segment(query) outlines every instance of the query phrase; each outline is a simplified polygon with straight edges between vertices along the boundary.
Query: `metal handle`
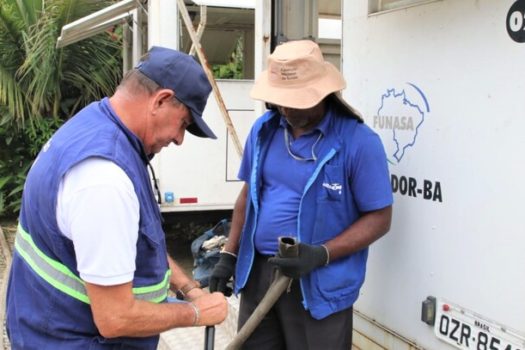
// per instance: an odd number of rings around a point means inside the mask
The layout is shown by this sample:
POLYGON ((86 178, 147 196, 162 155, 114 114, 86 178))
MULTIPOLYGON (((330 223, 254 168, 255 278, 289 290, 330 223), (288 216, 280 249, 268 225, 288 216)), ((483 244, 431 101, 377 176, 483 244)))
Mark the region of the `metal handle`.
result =
POLYGON ((298 252, 299 246, 295 238, 291 237, 285 237, 287 236, 283 237, 279 237, 279 240, 278 253, 280 257, 297 257, 299 254, 299 250, 298 252))
POLYGON ((205 331, 205 339, 204 350, 213 350, 214 348, 215 328, 214 326, 206 326, 205 331))
MULTIPOLYGON (((273 281, 265 295, 257 307, 234 338, 226 348, 226 350, 239 350, 242 345, 253 332, 284 291, 285 291, 290 283, 291 278, 284 276, 278 269, 273 281)), ((278 254, 282 257, 294 257, 298 256, 298 245, 294 237, 279 237, 279 243, 278 254)))

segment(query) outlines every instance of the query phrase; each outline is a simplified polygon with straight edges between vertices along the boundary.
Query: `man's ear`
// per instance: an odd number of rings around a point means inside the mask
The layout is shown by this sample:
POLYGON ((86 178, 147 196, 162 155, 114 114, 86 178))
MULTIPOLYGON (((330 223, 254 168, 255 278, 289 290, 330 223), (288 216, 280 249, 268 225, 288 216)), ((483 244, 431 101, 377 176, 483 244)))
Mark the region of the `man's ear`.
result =
POLYGON ((154 110, 155 110, 162 107, 164 103, 171 103, 171 99, 173 98, 174 94, 173 90, 167 89, 162 89, 155 92, 153 102, 153 106, 154 110))

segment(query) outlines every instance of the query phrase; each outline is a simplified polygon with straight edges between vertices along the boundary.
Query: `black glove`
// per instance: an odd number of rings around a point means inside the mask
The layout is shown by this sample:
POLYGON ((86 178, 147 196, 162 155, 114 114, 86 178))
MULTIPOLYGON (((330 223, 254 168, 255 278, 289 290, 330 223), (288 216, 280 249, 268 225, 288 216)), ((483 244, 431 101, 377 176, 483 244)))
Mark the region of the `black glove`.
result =
POLYGON ((299 243, 298 252, 298 256, 289 258, 277 256, 271 258, 267 261, 279 268, 284 275, 293 278, 298 278, 310 272, 316 268, 328 264, 328 251, 324 246, 320 245, 318 246, 299 243))
POLYGON ((234 274, 236 263, 236 257, 232 254, 221 252, 219 260, 215 266, 211 274, 209 281, 209 288, 211 293, 217 291, 223 293, 226 297, 231 296, 232 292, 232 288, 227 286, 230 279, 234 274))

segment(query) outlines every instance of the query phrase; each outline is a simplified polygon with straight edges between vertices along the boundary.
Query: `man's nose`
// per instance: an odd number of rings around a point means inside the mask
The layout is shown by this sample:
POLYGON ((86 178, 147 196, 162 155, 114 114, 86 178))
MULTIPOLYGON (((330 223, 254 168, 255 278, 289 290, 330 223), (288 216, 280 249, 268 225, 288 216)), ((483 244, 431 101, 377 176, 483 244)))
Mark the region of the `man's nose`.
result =
POLYGON ((179 146, 183 143, 184 138, 185 134, 185 129, 182 129, 178 136, 175 139, 175 144, 179 146))

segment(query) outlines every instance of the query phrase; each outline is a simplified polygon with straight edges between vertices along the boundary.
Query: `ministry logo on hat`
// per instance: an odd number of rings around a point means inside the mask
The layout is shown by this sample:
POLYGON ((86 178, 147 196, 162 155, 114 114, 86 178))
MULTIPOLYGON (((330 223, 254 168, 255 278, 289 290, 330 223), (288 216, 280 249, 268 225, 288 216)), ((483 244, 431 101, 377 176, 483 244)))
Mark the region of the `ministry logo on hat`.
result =
POLYGON ((194 135, 201 137, 206 137, 216 139, 216 136, 202 118, 202 114, 207 102, 207 100, 212 88, 201 65, 191 56, 179 51, 162 47, 153 46, 145 57, 135 68, 159 85, 160 87, 173 90, 177 99, 190 109, 194 122, 186 128, 187 130, 194 135))

